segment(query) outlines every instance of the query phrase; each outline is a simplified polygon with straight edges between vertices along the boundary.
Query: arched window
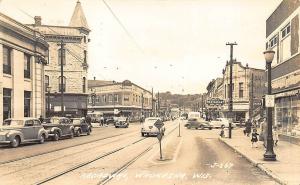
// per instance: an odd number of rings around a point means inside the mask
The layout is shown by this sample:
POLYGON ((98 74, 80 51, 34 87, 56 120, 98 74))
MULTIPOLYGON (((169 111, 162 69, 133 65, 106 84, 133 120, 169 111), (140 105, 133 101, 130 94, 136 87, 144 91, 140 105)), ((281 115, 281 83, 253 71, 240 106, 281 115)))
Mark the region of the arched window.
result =
POLYGON ((86 93, 86 77, 83 77, 82 83, 83 93, 86 93))
POLYGON ((59 82, 59 91, 60 93, 63 89, 63 92, 66 92, 66 78, 64 75, 63 80, 63 84, 61 84, 61 76, 58 78, 59 82))

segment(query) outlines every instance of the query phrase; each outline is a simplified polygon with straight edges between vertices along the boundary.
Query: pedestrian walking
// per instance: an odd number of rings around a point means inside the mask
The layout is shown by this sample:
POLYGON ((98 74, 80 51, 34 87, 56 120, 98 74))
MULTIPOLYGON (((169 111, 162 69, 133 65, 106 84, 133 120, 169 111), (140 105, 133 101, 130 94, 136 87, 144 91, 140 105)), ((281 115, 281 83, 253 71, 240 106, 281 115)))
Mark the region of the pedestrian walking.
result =
POLYGON ((257 149, 257 144, 258 138, 256 137, 260 135, 258 134, 256 128, 254 128, 252 133, 251 140, 251 147, 256 147, 257 149))
POLYGON ((39 120, 42 124, 44 120, 44 119, 42 115, 40 115, 39 120))
POLYGON ((88 114, 86 117, 86 122, 88 125, 92 125, 91 124, 92 121, 90 116, 88 114))
POLYGON ((248 136, 246 137, 249 137, 251 132, 252 123, 251 123, 250 119, 248 119, 245 126, 246 126, 245 129, 244 134, 248 136))
POLYGON ((221 138, 225 137, 224 126, 223 124, 221 127, 220 135, 219 133, 220 137, 223 137, 221 138))
POLYGON ((102 115, 100 118, 100 126, 103 126, 104 124, 104 117, 102 115))
POLYGON ((267 133, 268 131, 267 126, 267 122, 265 117, 264 119, 260 125, 260 131, 261 129, 260 134, 260 136, 263 141, 263 144, 266 149, 267 143, 267 133))
POLYGON ((273 131, 273 138, 274 144, 276 147, 279 139, 278 135, 277 126, 274 126, 273 131))
POLYGON ((257 122, 254 118, 252 126, 253 130, 254 128, 257 129, 257 122))

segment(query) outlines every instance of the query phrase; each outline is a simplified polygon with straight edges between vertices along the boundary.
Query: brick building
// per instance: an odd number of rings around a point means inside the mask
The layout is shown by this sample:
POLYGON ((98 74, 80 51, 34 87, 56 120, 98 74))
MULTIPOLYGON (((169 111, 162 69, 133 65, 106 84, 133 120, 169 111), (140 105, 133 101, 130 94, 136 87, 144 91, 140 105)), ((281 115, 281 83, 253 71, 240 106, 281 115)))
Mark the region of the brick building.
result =
MULTIPOLYGON (((265 81, 266 83, 265 75, 265 71, 262 69, 250 68, 248 65, 244 66, 239 62, 235 60, 233 63, 233 112, 233 121, 239 121, 240 119, 244 120, 256 115, 256 114, 260 113, 261 107, 260 103, 265 91, 265 81)), ((218 78, 215 80, 213 80, 209 83, 207 88, 208 92, 207 99, 216 98, 224 100, 224 104, 221 106, 212 106, 206 105, 208 109, 214 112, 213 115, 217 115, 227 117, 228 115, 228 99, 230 75, 229 70, 230 67, 228 63, 223 71, 223 78, 218 78)))
POLYGON ((275 103, 274 116, 275 124, 280 127, 283 135, 287 136, 300 137, 300 64, 299 41, 299 26, 300 2, 292 0, 283 0, 266 21, 266 48, 272 49, 275 53, 274 59, 272 65, 272 92, 275 96, 275 103))
POLYGON ((87 73, 88 63, 87 59, 88 51, 88 44, 89 40, 88 38, 90 30, 87 23, 83 10, 79 1, 78 0, 76 6, 69 24, 69 26, 62 26, 42 25, 42 18, 38 16, 35 17, 35 23, 30 26, 44 34, 46 40, 49 44, 49 62, 45 69, 45 86, 51 87, 50 94, 50 106, 49 115, 61 115, 61 90, 64 90, 64 112, 65 116, 84 116, 87 111, 87 99, 88 95, 87 90, 87 73), (59 44, 62 40, 65 45, 63 52, 63 84, 61 84, 61 47, 59 44))
POLYGON ((122 115, 126 116, 130 116, 132 120, 138 120, 142 114, 146 117, 150 116, 152 109, 152 103, 155 103, 152 100, 152 93, 149 91, 133 83, 128 80, 121 82, 110 81, 92 80, 88 80, 88 87, 90 94, 88 104, 88 108, 89 112, 97 111, 103 113, 105 117, 113 116, 117 113, 121 112, 122 115))
POLYGON ((38 117, 41 115, 45 115, 45 97, 44 93, 45 89, 43 81, 44 81, 44 67, 47 62, 48 52, 48 45, 41 33, 36 31, 1 13, 0 14, 0 56, 1 60, 0 71, 0 120, 12 117, 38 117))

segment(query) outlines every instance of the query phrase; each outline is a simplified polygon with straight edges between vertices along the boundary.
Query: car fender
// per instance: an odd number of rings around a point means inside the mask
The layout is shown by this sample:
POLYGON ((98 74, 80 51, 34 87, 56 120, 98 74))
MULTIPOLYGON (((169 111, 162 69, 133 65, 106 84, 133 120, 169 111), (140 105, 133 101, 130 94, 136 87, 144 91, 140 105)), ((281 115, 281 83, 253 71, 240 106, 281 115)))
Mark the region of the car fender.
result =
POLYGON ((23 136, 22 132, 14 130, 10 130, 12 131, 9 131, 8 136, 9 136, 9 140, 12 141, 14 137, 19 136, 21 140, 20 142, 23 142, 24 140, 24 134, 23 136))
POLYGON ((62 133, 61 129, 57 127, 53 127, 52 129, 51 127, 50 133, 60 132, 59 133, 61 136, 62 134, 62 133))
POLYGON ((48 132, 44 129, 40 129, 38 133, 38 140, 40 138, 42 134, 45 134, 45 139, 49 138, 48 137, 48 132))
MULTIPOLYGON (((76 132, 79 130, 81 130, 81 127, 79 126, 75 126, 74 129, 75 133, 76 132)), ((71 130, 73 129, 71 128, 70 128, 71 130)))
POLYGON ((74 126, 70 126, 70 131, 75 131, 75 130, 74 126))

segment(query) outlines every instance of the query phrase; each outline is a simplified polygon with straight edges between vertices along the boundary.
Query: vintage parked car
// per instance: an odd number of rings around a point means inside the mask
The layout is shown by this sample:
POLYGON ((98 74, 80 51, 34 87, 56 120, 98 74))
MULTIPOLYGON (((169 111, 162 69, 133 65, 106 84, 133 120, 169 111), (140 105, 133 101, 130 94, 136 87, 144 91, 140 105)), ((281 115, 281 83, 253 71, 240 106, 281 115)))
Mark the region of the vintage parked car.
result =
POLYGON ((184 125, 189 129, 193 128, 198 129, 204 129, 206 128, 211 130, 213 127, 209 122, 204 120, 200 118, 189 118, 187 122, 188 123, 184 125))
POLYGON ((120 128, 118 127, 127 128, 129 127, 129 121, 127 117, 118 117, 118 118, 115 123, 115 128, 120 128))
MULTIPOLYGON (((228 128, 229 126, 229 120, 225 118, 217 118, 215 119, 211 121, 210 120, 210 124, 211 124, 213 128, 222 128, 220 127, 228 128)), ((232 128, 235 128, 236 126, 236 124, 234 123, 232 123, 232 128)))
POLYGON ((73 138, 75 134, 75 131, 74 126, 68 118, 64 117, 51 117, 50 119, 50 123, 43 122, 43 127, 47 130, 49 137, 50 138, 55 141, 59 140, 60 138, 68 136, 68 137, 73 138))
MULTIPOLYGON (((148 119, 147 117, 142 125, 141 132, 142 137, 143 136, 147 136, 146 135, 148 136, 153 135, 157 136, 159 133, 159 132, 158 128, 154 125, 157 121, 161 121, 161 118, 157 117, 148 117, 148 119)), ((162 134, 164 134, 165 130, 165 129, 164 125, 161 129, 162 134)))
POLYGON ((8 144, 12 147, 18 147, 21 143, 34 142, 44 143, 45 139, 49 138, 48 137, 48 133, 43 127, 38 119, 34 118, 29 118, 25 117, 27 118, 23 118, 17 119, 13 118, 4 120, 3 125, 0 129, 0 144, 8 144))
POLYGON ((71 121, 74 127, 75 135, 76 137, 80 136, 85 133, 86 135, 90 135, 91 131, 92 133, 92 128, 90 124, 88 124, 84 118, 72 118, 71 121))

